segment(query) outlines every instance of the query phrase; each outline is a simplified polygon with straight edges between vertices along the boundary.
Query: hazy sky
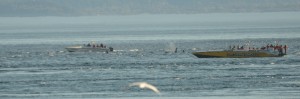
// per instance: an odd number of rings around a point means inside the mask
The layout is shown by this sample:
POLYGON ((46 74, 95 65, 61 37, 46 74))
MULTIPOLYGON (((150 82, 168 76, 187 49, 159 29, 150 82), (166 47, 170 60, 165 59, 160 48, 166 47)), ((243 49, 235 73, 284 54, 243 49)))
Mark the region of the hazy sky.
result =
POLYGON ((144 14, 189 14, 212 13, 224 13, 257 12, 275 12, 300 11, 300 0, 0 0, 0 16, 84 16, 107 15, 121 15, 144 14))

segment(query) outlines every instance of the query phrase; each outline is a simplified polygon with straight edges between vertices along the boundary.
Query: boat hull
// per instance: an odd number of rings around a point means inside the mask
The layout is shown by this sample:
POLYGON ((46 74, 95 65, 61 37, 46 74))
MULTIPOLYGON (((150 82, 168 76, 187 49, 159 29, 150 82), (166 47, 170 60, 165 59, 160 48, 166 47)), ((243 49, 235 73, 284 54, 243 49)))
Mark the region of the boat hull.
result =
POLYGON ((199 58, 243 58, 260 57, 281 57, 285 55, 286 54, 276 54, 260 51, 211 51, 207 52, 194 52, 193 55, 197 56, 199 58))
POLYGON ((112 49, 106 48, 100 48, 86 47, 76 46, 72 46, 74 47, 67 47, 66 50, 68 50, 70 52, 107 52, 112 51, 112 49))

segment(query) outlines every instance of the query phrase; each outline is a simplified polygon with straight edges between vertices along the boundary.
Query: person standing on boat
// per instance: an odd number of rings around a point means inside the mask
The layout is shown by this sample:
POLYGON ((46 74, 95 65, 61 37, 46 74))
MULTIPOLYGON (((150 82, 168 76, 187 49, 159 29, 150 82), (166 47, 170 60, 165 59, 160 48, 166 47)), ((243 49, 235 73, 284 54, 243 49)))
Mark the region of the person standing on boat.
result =
POLYGON ((273 48, 271 49, 275 50, 273 45, 271 43, 270 48, 273 48))
POLYGON ((284 45, 283 49, 284 47, 284 54, 286 54, 287 49, 287 45, 284 45))
POLYGON ((277 49, 282 56, 283 54, 283 50, 282 45, 276 45, 276 51, 277 49))

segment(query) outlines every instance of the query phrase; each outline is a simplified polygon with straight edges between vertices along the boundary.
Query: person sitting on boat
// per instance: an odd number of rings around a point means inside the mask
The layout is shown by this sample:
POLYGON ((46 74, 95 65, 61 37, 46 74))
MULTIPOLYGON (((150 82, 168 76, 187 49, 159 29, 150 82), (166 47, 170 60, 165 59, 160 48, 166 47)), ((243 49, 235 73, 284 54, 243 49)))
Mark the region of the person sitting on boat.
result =
POLYGON ((103 44, 101 42, 100 47, 103 48, 103 44))
POLYGON ((239 49, 244 50, 244 46, 240 46, 242 47, 239 49))
POLYGON ((266 48, 267 47, 263 46, 262 45, 261 50, 265 50, 266 48))
POLYGON ((235 50, 235 46, 234 47, 233 45, 232 50, 235 50))
POLYGON ((282 48, 282 45, 276 45, 274 48, 274 50, 278 50, 282 48))

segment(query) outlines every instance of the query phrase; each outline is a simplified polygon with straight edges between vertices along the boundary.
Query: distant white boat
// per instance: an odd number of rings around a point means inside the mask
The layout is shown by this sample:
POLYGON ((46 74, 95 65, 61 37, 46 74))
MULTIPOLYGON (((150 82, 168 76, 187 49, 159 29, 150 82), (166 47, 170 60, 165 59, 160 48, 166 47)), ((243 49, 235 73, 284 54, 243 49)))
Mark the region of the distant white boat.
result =
POLYGON ((108 52, 113 51, 113 48, 112 47, 108 47, 108 49, 105 45, 104 47, 101 43, 101 46, 97 46, 94 44, 90 45, 92 44, 87 44, 89 45, 79 46, 74 46, 66 47, 66 51, 67 50, 70 52, 108 52))

